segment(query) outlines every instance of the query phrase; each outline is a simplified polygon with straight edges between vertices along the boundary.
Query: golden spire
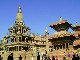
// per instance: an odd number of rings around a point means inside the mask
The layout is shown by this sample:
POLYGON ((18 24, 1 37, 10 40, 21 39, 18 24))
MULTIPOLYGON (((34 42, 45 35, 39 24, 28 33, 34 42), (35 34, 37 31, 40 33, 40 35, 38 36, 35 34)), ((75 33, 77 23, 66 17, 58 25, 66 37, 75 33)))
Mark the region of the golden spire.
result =
POLYGON ((79 24, 76 22, 75 26, 80 26, 80 24, 79 24))
POLYGON ((23 17, 21 7, 19 5, 18 10, 18 12, 16 18, 16 23, 19 24, 19 22, 23 22, 23 17))
POLYGON ((45 32, 48 33, 48 28, 46 26, 45 32))
POLYGON ((62 21, 62 17, 60 17, 60 21, 62 21))

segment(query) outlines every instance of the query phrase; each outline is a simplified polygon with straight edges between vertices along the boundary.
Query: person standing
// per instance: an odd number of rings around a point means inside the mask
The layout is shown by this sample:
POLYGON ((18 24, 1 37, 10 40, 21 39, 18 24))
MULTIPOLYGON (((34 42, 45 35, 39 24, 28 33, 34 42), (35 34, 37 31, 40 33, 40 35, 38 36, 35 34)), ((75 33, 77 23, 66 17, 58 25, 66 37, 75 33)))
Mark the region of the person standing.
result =
POLYGON ((20 54, 19 60, 22 60, 22 58, 20 54))
POLYGON ((79 58, 78 54, 76 54, 76 58, 74 59, 79 60, 79 58))
POLYGON ((55 60, 54 56, 52 56, 52 60, 55 60))
POLYGON ((40 60, 40 56, 38 51, 38 53, 37 60, 40 60))
POLYGON ((11 60, 11 56, 9 55, 7 60, 11 60))
POLYGON ((66 57, 64 55, 63 60, 66 60, 66 57))
POLYGON ((56 56, 56 60, 58 60, 58 56, 56 56))
POLYGON ((14 60, 13 55, 13 54, 12 52, 10 58, 11 56, 11 60, 14 60))

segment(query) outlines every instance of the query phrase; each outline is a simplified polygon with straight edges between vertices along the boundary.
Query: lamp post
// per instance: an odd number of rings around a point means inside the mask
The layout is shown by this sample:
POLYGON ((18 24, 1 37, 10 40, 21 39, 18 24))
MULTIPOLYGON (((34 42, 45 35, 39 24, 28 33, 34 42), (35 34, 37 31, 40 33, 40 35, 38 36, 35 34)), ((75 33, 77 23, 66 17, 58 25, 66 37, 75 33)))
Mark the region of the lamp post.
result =
POLYGON ((46 26, 45 32, 46 42, 46 54, 50 55, 49 54, 49 46, 48 37, 48 33, 49 35, 48 30, 46 26))

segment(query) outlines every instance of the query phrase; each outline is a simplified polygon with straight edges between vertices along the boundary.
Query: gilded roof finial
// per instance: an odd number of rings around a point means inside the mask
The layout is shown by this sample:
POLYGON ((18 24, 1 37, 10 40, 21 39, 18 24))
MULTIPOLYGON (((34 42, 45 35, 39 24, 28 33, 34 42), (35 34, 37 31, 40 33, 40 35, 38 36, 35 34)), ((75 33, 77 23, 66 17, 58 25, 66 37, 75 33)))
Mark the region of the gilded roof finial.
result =
POLYGON ((62 21, 62 17, 60 17, 60 21, 62 21))
POLYGON ((80 24, 79 24, 76 22, 75 26, 80 26, 80 24))
POLYGON ((45 32, 48 33, 48 28, 46 26, 45 32))
POLYGON ((21 10, 20 4, 18 8, 18 13, 19 13, 23 12, 21 10))

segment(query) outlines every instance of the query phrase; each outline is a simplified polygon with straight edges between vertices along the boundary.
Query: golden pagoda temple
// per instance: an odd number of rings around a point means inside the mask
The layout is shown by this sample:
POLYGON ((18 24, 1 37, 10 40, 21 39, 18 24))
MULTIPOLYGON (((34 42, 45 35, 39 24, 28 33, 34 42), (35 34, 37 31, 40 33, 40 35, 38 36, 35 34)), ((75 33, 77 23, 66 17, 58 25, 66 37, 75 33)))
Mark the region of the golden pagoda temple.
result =
MULTIPOLYGON (((63 20, 61 16, 58 22, 56 22, 50 25, 50 27, 57 31, 57 32, 54 33, 55 33, 49 36, 49 41, 52 42, 53 46, 52 46, 54 50, 60 50, 60 49, 68 49, 68 50, 71 49, 71 47, 70 46, 73 45, 73 42, 75 38, 75 36, 71 32, 68 32, 68 29, 71 28, 71 24, 67 20, 63 20)), ((72 48, 73 48, 73 47, 72 48)))

